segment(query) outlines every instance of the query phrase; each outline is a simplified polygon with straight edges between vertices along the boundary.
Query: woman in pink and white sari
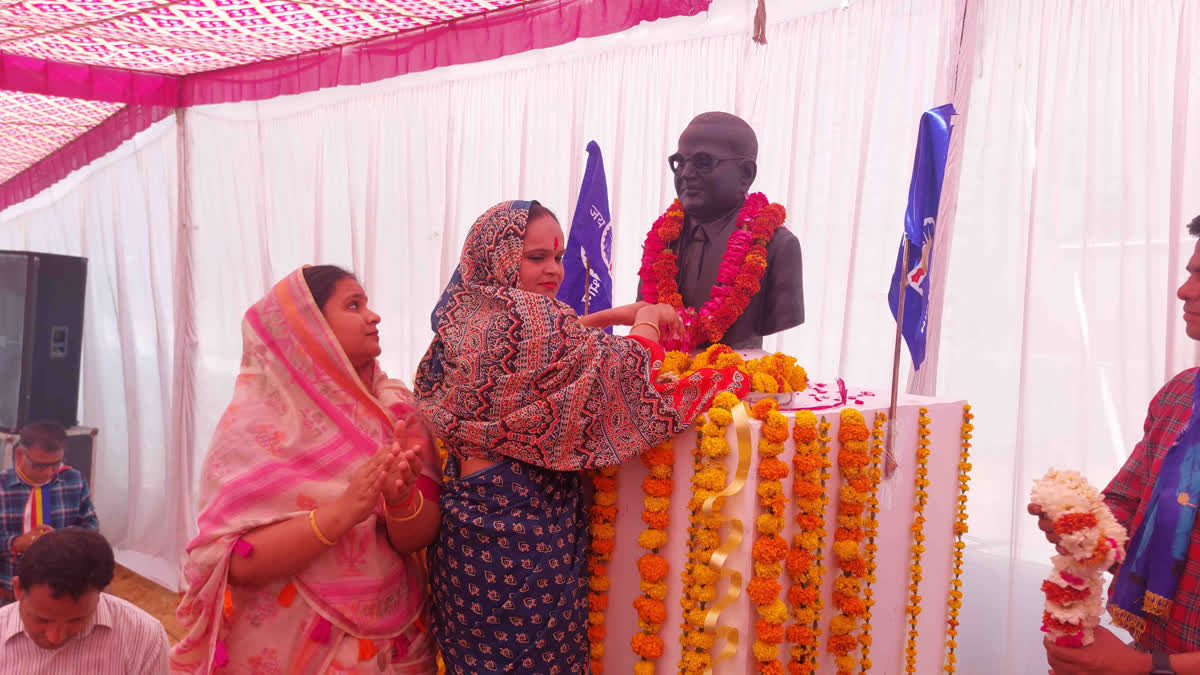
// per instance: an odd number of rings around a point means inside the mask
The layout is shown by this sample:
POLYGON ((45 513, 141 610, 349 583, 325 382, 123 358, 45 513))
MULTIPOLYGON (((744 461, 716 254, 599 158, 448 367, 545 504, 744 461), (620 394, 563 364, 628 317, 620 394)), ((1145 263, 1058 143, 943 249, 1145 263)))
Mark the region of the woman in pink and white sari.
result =
POLYGON ((307 267, 286 277, 246 313, 243 324, 243 358, 233 397, 218 426, 201 475, 199 534, 188 546, 187 591, 176 613, 188 634, 171 652, 171 671, 185 673, 432 673, 435 669, 434 646, 428 635, 427 577, 420 558, 437 533, 440 466, 427 424, 414 407, 408 389, 379 370, 379 317, 367 307, 366 294, 352 275, 334 266, 307 267))

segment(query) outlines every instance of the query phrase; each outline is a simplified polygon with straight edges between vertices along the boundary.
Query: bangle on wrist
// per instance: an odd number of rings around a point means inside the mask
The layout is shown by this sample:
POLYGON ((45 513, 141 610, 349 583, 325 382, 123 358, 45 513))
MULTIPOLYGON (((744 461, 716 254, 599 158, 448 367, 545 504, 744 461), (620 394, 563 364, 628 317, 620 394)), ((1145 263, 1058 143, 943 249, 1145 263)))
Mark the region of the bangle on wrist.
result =
POLYGON ((657 336, 661 337, 661 332, 658 326, 648 321, 636 321, 631 328, 631 332, 640 326, 646 326, 654 330, 657 336))
POLYGON ((331 540, 324 535, 317 523, 315 515, 317 509, 313 508, 308 515, 308 520, 313 533, 320 542, 328 547, 331 547, 335 545, 335 541, 331 540))
MULTIPOLYGON (((415 495, 418 499, 416 506, 410 514, 405 516, 394 516, 387 512, 391 509, 385 509, 385 518, 390 522, 406 522, 416 518, 422 509, 424 504, 424 496, 419 489, 414 488, 415 495)), ((413 502, 413 496, 410 496, 409 502, 405 504, 402 508, 406 507, 413 502)))

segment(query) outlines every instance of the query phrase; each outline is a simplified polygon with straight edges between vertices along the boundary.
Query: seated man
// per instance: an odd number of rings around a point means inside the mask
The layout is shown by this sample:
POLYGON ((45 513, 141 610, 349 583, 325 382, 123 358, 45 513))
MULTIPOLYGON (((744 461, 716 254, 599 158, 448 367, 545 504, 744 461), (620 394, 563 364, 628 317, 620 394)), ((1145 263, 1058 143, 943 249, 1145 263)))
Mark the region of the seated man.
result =
POLYGON ((102 592, 112 580, 115 566, 113 552, 107 541, 97 532, 76 527, 46 533, 30 546, 17 564, 17 576, 13 579, 17 602, 0 609, 0 672, 28 674, 120 673, 131 675, 167 674, 169 645, 165 630, 158 620, 130 603, 102 592))
POLYGON ((12 577, 14 564, 36 539, 47 532, 68 527, 81 527, 98 531, 98 523, 87 482, 81 473, 64 465, 63 461, 66 430, 56 422, 36 422, 22 428, 13 468, 0 473, 0 596, 0 606, 12 601, 12 577))

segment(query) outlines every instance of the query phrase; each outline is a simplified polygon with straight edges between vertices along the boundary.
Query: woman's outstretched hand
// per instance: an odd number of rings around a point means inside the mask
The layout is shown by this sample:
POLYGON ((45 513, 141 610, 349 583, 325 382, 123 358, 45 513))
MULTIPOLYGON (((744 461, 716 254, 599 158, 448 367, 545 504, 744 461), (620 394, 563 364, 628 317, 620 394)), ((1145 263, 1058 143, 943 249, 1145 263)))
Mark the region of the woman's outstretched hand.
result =
POLYGON ((676 310, 669 305, 662 303, 651 305, 646 305, 639 309, 636 316, 635 324, 645 322, 657 327, 659 334, 657 339, 660 343, 668 339, 679 339, 684 337, 685 332, 682 320, 676 310))
POLYGON ((424 458, 434 442, 426 423, 417 413, 403 416, 394 427, 394 440, 391 448, 394 458, 390 465, 383 489, 383 494, 386 506, 390 509, 406 505, 411 501, 424 464, 424 458))
POLYGON ((361 522, 374 512, 384 487, 391 466, 394 462, 396 454, 392 446, 384 446, 374 455, 366 460, 355 472, 347 488, 334 505, 340 515, 344 516, 349 522, 351 527, 361 522))

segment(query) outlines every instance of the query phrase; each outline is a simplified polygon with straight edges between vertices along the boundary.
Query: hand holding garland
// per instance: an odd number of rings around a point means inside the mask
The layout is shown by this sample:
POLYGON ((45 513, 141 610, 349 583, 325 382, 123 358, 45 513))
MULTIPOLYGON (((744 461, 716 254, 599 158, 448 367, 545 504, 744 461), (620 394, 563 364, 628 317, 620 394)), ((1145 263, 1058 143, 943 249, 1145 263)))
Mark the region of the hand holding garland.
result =
POLYGON ((647 304, 638 310, 630 334, 660 343, 666 340, 677 339, 684 334, 683 322, 676 310, 669 305, 660 303, 652 305, 647 304))

